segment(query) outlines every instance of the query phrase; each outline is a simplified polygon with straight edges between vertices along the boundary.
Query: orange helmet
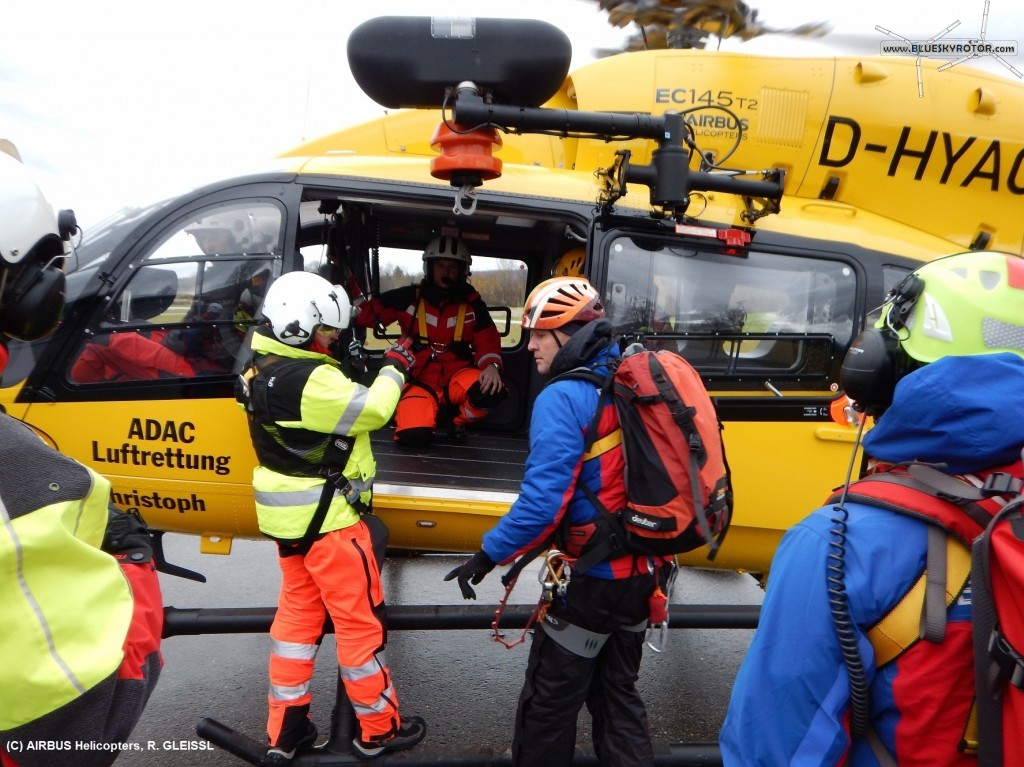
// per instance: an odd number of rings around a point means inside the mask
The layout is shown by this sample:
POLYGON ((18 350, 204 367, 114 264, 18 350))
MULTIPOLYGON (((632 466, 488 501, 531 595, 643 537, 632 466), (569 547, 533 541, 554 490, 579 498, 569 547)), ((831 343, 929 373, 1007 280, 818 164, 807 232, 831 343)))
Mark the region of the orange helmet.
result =
POLYGON ((522 319, 522 329, 538 329, 543 330, 556 329, 572 322, 587 322, 604 317, 605 312, 598 293, 586 279, 581 277, 560 276, 546 280, 535 287, 527 298, 522 319))

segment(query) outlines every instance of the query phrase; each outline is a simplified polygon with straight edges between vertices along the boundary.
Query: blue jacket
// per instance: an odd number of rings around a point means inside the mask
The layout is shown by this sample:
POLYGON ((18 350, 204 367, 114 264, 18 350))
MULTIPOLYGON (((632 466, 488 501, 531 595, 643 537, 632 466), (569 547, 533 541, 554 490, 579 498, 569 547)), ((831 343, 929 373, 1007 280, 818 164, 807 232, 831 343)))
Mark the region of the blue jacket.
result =
MULTIPOLYGON (((737 676, 719 740, 725 766, 840 765, 851 746, 849 734, 849 681, 829 607, 828 568, 836 513, 831 506, 818 509, 785 534, 773 560, 759 626, 737 676)), ((886 615, 924 570, 926 551, 926 523, 872 506, 848 502, 849 522, 845 547, 845 587, 870 688, 871 723, 901 767, 976 764, 975 760, 957 752, 973 690, 969 590, 948 609, 946 640, 940 645, 921 642, 879 672, 875 670, 873 649, 863 633, 886 615)), ((945 358, 917 370, 898 383, 893 403, 864 440, 865 452, 882 462, 945 461, 955 474, 979 471, 1019 461, 1024 442, 1024 359, 1013 354, 945 358)), ((852 766, 878 765, 868 745, 860 739, 852 744, 852 766)))
MULTIPOLYGON (((483 538, 483 551, 496 563, 506 563, 541 543, 559 528, 566 514, 574 526, 594 520, 600 514, 576 483, 581 480, 611 510, 621 508, 625 501, 624 466, 620 445, 591 460, 583 461, 584 446, 598 405, 599 391, 592 382, 576 379, 561 379, 550 383, 537 397, 531 419, 529 453, 519 496, 510 509, 483 538)), ((581 365, 601 375, 607 375, 609 360, 619 356, 617 347, 610 344, 610 325, 598 320, 579 330, 557 355, 551 371, 556 374, 581 365)), ((596 565, 587 574, 604 578, 625 577, 631 574, 634 558, 630 556, 596 565)), ((601 437, 619 428, 613 405, 606 400, 598 432, 601 437)))

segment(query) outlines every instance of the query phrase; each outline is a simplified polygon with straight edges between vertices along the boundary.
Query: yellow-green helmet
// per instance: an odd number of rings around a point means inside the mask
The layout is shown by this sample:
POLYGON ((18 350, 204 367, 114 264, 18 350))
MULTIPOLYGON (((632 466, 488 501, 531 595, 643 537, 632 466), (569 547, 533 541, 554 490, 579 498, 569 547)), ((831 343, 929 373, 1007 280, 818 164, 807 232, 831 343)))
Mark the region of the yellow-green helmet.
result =
POLYGON ((948 356, 964 356, 1009 352, 1024 356, 1024 256, 999 252, 971 251, 940 258, 923 265, 907 276, 889 292, 879 320, 874 327, 861 332, 848 350, 840 372, 840 384, 858 409, 870 415, 879 416, 890 405, 897 382, 918 367, 948 356))
POLYGON ((896 332, 902 350, 918 363, 930 363, 942 357, 1011 352, 1024 356, 1024 257, 1001 252, 971 251, 940 258, 923 265, 901 282, 890 294, 876 327, 896 332))

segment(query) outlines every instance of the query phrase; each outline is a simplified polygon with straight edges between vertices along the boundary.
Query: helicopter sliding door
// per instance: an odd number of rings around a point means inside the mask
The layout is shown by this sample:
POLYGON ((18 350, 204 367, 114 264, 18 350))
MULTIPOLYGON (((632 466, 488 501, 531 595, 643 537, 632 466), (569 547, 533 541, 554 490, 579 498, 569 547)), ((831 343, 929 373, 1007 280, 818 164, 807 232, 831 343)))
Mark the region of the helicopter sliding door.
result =
MULTIPOLYGON (((857 326, 859 265, 848 257, 798 255, 766 249, 733 249, 695 239, 619 236, 608 241, 605 294, 612 323, 625 340, 640 340, 649 348, 677 351, 700 372, 718 407, 735 486, 736 518, 715 565, 756 561, 756 552, 772 552, 776 539, 793 519, 793 508, 812 509, 843 479, 856 430, 831 422, 829 409, 838 392, 838 371, 857 326), (789 478, 787 498, 763 498, 764 488, 779 486, 779 477, 789 478)), ((701 553, 691 563, 700 564, 701 553)))

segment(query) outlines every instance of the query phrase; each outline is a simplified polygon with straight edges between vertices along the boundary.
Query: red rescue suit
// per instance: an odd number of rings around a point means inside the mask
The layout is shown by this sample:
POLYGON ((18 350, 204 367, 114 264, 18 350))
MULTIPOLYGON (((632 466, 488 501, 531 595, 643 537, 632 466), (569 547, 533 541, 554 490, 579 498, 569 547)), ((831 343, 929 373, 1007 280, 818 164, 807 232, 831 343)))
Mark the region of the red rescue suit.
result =
POLYGON ((71 379, 78 383, 131 380, 150 380, 162 378, 192 377, 195 373, 193 367, 181 356, 163 344, 167 330, 125 332, 99 336, 86 346, 71 370, 71 379))
POLYGON ((384 327, 397 322, 403 334, 413 337, 416 361, 412 378, 403 391, 396 413, 396 439, 400 439, 403 432, 434 430, 440 406, 456 408, 453 425, 460 426, 485 417, 501 399, 482 396, 477 385, 481 370, 492 364, 502 373, 503 367, 500 337, 486 305, 479 294, 470 284, 462 283, 445 292, 425 282, 392 290, 360 303, 355 323, 366 328, 379 323, 384 327))

